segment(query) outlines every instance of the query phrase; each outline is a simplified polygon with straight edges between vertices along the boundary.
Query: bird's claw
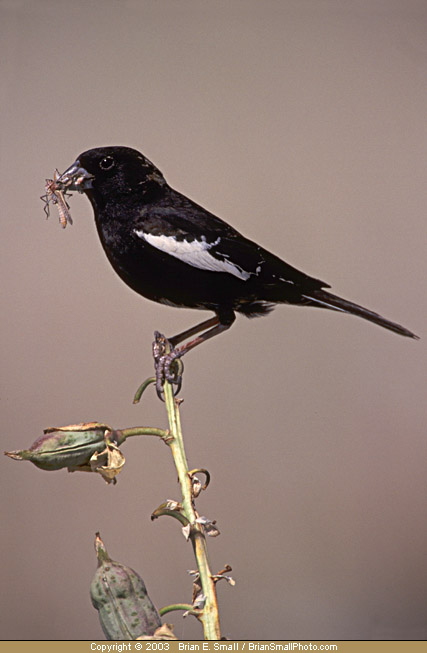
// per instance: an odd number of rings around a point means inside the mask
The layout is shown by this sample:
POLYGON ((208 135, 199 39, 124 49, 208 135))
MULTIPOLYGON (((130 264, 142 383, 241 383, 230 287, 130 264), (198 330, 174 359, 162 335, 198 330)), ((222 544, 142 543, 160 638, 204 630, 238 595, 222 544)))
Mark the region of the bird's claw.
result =
POLYGON ((182 384, 183 363, 180 358, 181 352, 173 347, 164 335, 156 331, 154 334, 155 339, 153 343, 153 353, 155 369, 156 387, 156 391, 159 398, 164 402, 164 391, 163 387, 166 380, 173 386, 173 393, 175 397, 180 391, 182 384))

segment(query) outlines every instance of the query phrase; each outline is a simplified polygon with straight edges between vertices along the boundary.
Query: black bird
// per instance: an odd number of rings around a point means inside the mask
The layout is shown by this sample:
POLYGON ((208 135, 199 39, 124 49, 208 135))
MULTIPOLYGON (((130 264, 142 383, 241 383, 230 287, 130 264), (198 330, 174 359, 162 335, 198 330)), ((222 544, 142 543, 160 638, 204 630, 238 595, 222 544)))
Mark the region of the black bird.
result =
POLYGON ((356 315, 404 336, 418 338, 412 332, 372 311, 337 296, 325 290, 329 285, 296 269, 245 237, 225 222, 169 186, 160 170, 142 154, 128 147, 111 146, 92 149, 81 154, 56 182, 57 189, 85 192, 93 207, 96 224, 103 248, 112 266, 125 283, 144 297, 166 305, 214 311, 215 317, 169 339, 172 349, 170 356, 162 356, 158 368, 158 392, 164 379, 177 381, 171 369, 171 362, 202 342, 228 329, 235 320, 235 311, 250 317, 261 316, 270 312, 276 304, 283 303, 319 307, 356 315), (177 345, 196 333, 200 335, 178 349, 177 345))

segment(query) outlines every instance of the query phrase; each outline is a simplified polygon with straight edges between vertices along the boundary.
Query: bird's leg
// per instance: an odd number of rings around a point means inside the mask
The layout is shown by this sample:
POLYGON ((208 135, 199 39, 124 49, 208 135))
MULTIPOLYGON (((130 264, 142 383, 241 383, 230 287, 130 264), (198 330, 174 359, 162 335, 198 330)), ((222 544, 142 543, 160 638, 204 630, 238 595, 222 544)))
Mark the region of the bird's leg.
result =
MULTIPOLYGON (((162 389, 165 379, 165 366, 167 355, 167 344, 169 344, 169 355, 176 351, 175 346, 187 338, 192 336, 219 323, 219 318, 215 316, 173 337, 167 338, 162 334, 156 331, 154 335, 155 339, 153 343, 153 355, 155 363, 156 381, 156 389, 158 395, 161 399, 162 389)), ((182 362, 178 362, 178 356, 176 356, 175 370, 171 371, 172 358, 167 366, 168 372, 167 380, 173 384, 178 386, 175 392, 176 395, 181 388, 183 366, 182 362)))
MULTIPOLYGON (((171 366, 178 362, 178 361, 182 356, 195 347, 200 344, 230 328, 231 324, 224 324, 220 323, 218 318, 212 321, 217 324, 212 328, 198 336, 186 344, 178 348, 174 348, 170 353, 165 356, 164 363, 164 377, 170 382, 172 382, 173 375, 170 370, 171 366)), ((193 333, 197 333, 197 331, 193 331, 193 333)))
POLYGON ((216 316, 200 323, 193 327, 184 331, 179 334, 168 339, 173 349, 176 345, 190 337, 218 324, 219 324, 219 318, 216 316))
POLYGON ((179 391, 182 383, 183 362, 179 359, 186 353, 203 342, 228 329, 235 319, 234 313, 230 312, 230 314, 225 315, 222 320, 217 316, 209 319, 175 336, 168 339, 163 335, 156 331, 153 346, 153 355, 155 363, 156 385, 156 390, 159 398, 163 400, 163 385, 166 380, 177 387, 174 391, 175 396, 179 391), (186 344, 178 348, 175 346, 187 338, 200 333, 206 331, 186 344))

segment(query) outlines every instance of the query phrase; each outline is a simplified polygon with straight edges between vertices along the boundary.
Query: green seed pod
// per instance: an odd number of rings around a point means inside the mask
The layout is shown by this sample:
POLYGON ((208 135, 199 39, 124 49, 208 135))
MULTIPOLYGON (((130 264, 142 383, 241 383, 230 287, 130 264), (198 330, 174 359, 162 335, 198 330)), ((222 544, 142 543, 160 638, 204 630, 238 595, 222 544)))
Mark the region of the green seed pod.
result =
POLYGON ((118 562, 111 560, 100 537, 98 532, 95 541, 95 548, 98 560, 98 567, 91 584, 90 591, 93 606, 98 610, 100 622, 105 636, 110 640, 133 640, 142 636, 151 636, 161 624, 159 614, 148 596, 144 581, 134 570, 118 562))
POLYGON ((44 435, 37 439, 28 450, 5 452, 5 454, 16 460, 29 460, 42 470, 56 470, 66 467, 72 467, 88 465, 91 457, 94 453, 102 451, 105 447, 105 435, 106 431, 111 435, 112 431, 107 425, 95 422, 59 427, 52 427, 44 430, 44 435))

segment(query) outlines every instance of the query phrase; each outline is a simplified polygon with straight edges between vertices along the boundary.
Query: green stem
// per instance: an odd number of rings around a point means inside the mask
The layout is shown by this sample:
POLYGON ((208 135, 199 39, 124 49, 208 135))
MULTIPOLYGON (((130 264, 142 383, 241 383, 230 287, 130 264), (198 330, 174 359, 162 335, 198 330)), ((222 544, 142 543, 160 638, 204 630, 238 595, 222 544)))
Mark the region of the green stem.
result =
POLYGON ((156 519, 161 516, 171 516, 178 520, 184 527, 188 525, 188 520, 186 516, 179 513, 178 511, 165 508, 159 508, 154 511, 151 516, 152 520, 156 519))
POLYGON ((153 427, 133 427, 131 428, 121 429, 115 431, 117 438, 118 444, 122 444, 128 437, 139 436, 156 436, 161 438, 166 441, 167 441, 170 436, 169 432, 165 430, 159 428, 153 427))
POLYGON ((200 616, 200 610, 194 610, 193 606, 190 604, 181 603, 183 604, 172 604, 164 607, 159 610, 159 616, 163 616, 168 613, 174 611, 182 610, 194 615, 198 617, 200 616))
POLYGON ((139 387, 135 394, 133 401, 134 404, 139 403, 140 400, 143 393, 149 385, 155 383, 156 380, 155 377, 150 377, 144 381, 139 387))
POLYGON ((203 625, 205 640, 221 640, 218 608, 215 585, 209 565, 207 550, 206 539, 201 527, 196 521, 197 516, 194 509, 192 497, 192 484, 185 453, 180 419, 179 406, 180 401, 173 396, 173 390, 170 383, 164 382, 164 394, 170 429, 170 437, 169 444, 177 471, 183 499, 182 501, 183 513, 188 520, 191 526, 190 536, 200 576, 200 581, 203 593, 206 598, 205 604, 199 618, 203 625))

